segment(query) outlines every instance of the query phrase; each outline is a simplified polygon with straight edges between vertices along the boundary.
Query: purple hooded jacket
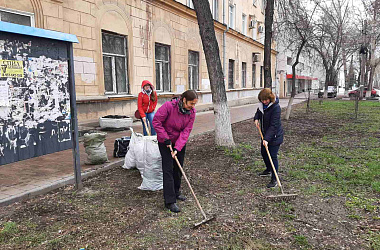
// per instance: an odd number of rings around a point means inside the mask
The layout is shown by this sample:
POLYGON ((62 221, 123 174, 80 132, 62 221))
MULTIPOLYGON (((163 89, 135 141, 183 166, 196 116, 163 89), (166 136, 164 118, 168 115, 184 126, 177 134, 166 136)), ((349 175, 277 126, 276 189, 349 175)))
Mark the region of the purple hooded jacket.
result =
POLYGON ((165 102, 157 111, 154 116, 152 124, 157 134, 157 138, 160 143, 164 143, 166 139, 170 139, 173 144, 175 144, 175 148, 179 151, 184 147, 187 141, 192 130, 195 118, 196 110, 192 109, 189 114, 183 114, 179 112, 178 104, 179 100, 174 98, 173 100, 165 102))

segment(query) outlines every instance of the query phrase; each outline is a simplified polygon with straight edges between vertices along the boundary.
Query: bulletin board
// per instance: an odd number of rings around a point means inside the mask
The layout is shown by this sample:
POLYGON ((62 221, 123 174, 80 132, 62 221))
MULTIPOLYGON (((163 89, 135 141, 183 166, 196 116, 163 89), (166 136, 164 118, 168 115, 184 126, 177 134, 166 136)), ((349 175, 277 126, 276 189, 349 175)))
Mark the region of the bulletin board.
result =
POLYGON ((6 164, 63 150, 73 147, 71 135, 70 110, 69 67, 68 42, 5 32, 0 32, 0 165, 6 164))

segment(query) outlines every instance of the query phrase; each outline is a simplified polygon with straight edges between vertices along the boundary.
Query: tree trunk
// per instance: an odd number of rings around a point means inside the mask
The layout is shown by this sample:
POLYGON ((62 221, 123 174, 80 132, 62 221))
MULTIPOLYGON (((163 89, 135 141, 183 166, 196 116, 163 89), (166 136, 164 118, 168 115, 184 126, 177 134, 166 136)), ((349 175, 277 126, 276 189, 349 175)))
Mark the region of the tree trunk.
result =
POLYGON ((197 15, 198 24, 207 66, 209 76, 213 102, 214 106, 215 124, 215 141, 217 146, 226 146, 230 147, 235 145, 233 138, 230 117, 230 112, 227 103, 227 98, 225 89, 223 72, 221 64, 219 49, 215 34, 214 24, 208 0, 193 0, 194 9, 197 15))
POLYGON ((267 0, 266 2, 265 17, 265 31, 264 52, 264 86, 267 88, 272 88, 271 66, 271 52, 272 42, 273 24, 274 2, 274 0, 267 0))
POLYGON ((344 73, 345 91, 348 91, 349 90, 348 75, 347 65, 346 52, 344 48, 342 50, 342 57, 343 61, 344 73))
POLYGON ((285 116, 285 120, 289 120, 291 111, 291 107, 295 96, 296 94, 296 90, 295 86, 296 80, 296 67, 299 62, 299 58, 302 50, 305 44, 306 44, 306 40, 303 40, 301 44, 298 49, 296 57, 296 61, 293 63, 292 68, 292 87, 291 96, 289 100, 285 116))

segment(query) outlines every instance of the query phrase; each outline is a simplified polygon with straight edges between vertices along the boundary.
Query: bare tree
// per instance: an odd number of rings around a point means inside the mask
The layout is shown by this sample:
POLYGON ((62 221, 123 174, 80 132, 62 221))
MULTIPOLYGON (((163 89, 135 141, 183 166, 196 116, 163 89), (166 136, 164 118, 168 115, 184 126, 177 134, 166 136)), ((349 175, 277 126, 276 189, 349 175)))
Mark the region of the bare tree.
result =
POLYGON ((299 63, 300 57, 308 42, 313 36, 312 18, 314 14, 316 7, 316 5, 311 12, 307 10, 306 6, 306 2, 301 0, 281 0, 279 3, 279 20, 280 24, 276 26, 278 26, 280 31, 283 35, 279 40, 287 41, 289 47, 295 54, 295 60, 292 64, 292 87, 291 96, 289 100, 285 116, 286 121, 290 118, 291 109, 294 98, 296 94, 296 68, 299 63))
POLYGON ((229 108, 227 102, 227 98, 225 89, 223 72, 220 57, 218 43, 216 39, 214 25, 210 7, 208 0, 193 0, 194 9, 197 15, 198 25, 206 60, 210 82, 213 102, 214 106, 215 124, 215 141, 217 146, 228 146, 230 147, 235 145, 233 138, 231 125, 229 108))
POLYGON ((332 0, 326 1, 314 0, 318 4, 321 15, 314 26, 314 39, 307 45, 317 51, 322 60, 323 65, 326 73, 324 98, 327 98, 327 92, 328 86, 337 86, 337 75, 339 67, 339 62, 341 59, 341 51, 344 40, 344 36, 347 32, 347 28, 349 19, 349 2, 345 0, 332 0))
POLYGON ((272 88, 271 66, 271 56, 273 30, 273 26, 274 4, 274 0, 267 0, 266 2, 265 15, 265 30, 264 51, 264 86, 267 88, 272 88))
POLYGON ((366 41, 365 45, 368 49, 368 55, 366 75, 367 75, 366 80, 368 79, 368 90, 365 97, 370 97, 373 85, 373 81, 376 69, 380 64, 380 59, 379 52, 377 52, 380 41, 380 17, 379 19, 380 11, 380 0, 362 0, 363 5, 365 10, 364 16, 367 24, 365 32, 366 41))

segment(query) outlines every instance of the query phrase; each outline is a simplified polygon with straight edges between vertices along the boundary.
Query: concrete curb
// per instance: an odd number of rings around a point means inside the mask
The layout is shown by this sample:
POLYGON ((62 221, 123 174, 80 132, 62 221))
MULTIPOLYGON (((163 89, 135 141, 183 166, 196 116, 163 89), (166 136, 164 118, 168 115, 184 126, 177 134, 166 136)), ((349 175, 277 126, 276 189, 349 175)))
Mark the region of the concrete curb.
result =
MULTIPOLYGON (((71 185, 75 183, 75 179, 74 176, 67 176, 57 181, 52 184, 48 184, 31 190, 23 193, 19 195, 8 198, 0 201, 0 207, 9 205, 16 202, 20 202, 42 194, 45 194, 51 191, 67 185, 71 185)), ((109 163, 98 168, 89 170, 81 174, 82 180, 84 180, 96 175, 104 171, 109 170, 113 168, 122 166, 124 163, 124 158, 114 162, 109 163)))

